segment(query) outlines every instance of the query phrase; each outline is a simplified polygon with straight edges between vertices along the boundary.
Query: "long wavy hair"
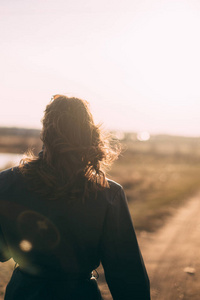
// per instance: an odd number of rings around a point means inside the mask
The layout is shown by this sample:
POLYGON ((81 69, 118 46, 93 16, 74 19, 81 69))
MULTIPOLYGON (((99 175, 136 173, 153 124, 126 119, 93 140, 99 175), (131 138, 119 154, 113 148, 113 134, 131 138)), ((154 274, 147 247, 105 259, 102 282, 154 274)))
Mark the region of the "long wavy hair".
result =
POLYGON ((21 160, 19 167, 20 171, 28 181, 30 188, 41 195, 50 199, 57 199, 62 198, 67 195, 69 198, 86 197, 90 191, 96 191, 108 187, 108 182, 105 175, 106 168, 118 157, 120 150, 118 146, 112 147, 109 138, 104 135, 101 126, 94 124, 93 118, 86 101, 76 98, 69 98, 63 95, 55 95, 46 107, 44 117, 42 120, 43 126, 41 134, 41 139, 43 143, 43 149, 39 156, 29 155, 21 160))

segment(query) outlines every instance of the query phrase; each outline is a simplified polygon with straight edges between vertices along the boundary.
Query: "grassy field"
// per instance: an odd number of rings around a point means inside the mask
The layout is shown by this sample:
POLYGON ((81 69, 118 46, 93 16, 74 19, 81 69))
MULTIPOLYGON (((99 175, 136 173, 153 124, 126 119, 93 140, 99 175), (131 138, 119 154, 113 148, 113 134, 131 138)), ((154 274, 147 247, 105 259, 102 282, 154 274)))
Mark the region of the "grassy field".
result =
POLYGON ((123 186, 127 196, 130 210, 136 230, 153 231, 164 224, 166 217, 175 211, 178 206, 182 204, 191 195, 197 191, 200 187, 200 140, 196 138, 190 138, 163 136, 154 136, 151 140, 144 142, 134 140, 125 142, 126 150, 119 159, 113 166, 109 173, 110 177, 118 182, 123 186))
MULTIPOLYGON (((122 143, 124 150, 118 161, 116 161, 108 173, 108 177, 120 183, 124 188, 128 201, 130 210, 136 230, 145 231, 153 231, 162 226, 168 216, 192 194, 196 192, 200 187, 200 139, 196 138, 191 138, 167 136, 152 136, 149 141, 142 142, 137 140, 135 134, 126 134, 122 143)), ((17 152, 21 144, 20 153, 26 150, 27 146, 30 145, 34 148, 36 153, 41 149, 41 144, 38 133, 34 136, 21 135, 15 136, 12 131, 9 137, 5 135, 1 137, 0 148, 0 152, 17 152)))

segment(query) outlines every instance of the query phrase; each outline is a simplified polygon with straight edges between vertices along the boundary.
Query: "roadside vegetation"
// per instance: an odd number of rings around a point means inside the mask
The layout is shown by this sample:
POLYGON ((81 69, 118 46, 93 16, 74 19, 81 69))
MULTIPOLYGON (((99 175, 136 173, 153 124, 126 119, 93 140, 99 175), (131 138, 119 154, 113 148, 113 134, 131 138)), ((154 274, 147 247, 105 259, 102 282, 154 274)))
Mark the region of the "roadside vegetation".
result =
POLYGON ((143 231, 154 231, 165 223, 166 217, 170 215, 192 195, 200 189, 200 139, 196 138, 191 138, 164 136, 156 136, 148 141, 142 142, 136 140, 122 141, 127 149, 113 166, 109 173, 111 179, 115 180, 123 186, 126 194, 131 214, 136 230, 143 231))

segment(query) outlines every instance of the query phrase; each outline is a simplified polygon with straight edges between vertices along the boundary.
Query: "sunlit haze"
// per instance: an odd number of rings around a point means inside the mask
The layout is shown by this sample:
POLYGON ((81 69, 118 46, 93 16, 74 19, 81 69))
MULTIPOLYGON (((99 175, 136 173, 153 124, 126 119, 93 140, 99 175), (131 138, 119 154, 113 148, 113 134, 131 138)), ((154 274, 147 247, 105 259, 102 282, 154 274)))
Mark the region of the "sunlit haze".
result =
POLYGON ((0 55, 1 72, 0 77, 1 93, 0 126, 41 127, 40 121, 46 105, 50 100, 52 95, 58 93, 89 100, 96 122, 103 122, 106 128, 119 130, 174 134, 200 136, 199 116, 200 110, 200 2, 192 0, 179 1, 173 0, 126 0, 122 1, 106 0, 61 0, 53 1, 1 0, 0 5, 0 36, 1 40, 0 55))

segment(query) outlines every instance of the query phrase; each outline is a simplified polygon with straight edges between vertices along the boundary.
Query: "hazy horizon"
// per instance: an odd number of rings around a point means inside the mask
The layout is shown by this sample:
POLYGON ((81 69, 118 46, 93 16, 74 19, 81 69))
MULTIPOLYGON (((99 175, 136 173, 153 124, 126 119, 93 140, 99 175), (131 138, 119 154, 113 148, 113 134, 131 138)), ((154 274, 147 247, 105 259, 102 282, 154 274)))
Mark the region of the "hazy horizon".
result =
MULTIPOLYGON (((140 140, 148 140, 153 136, 168 136, 175 137, 192 138, 200 138, 200 135, 192 135, 176 134, 164 132, 152 132, 147 130, 143 131, 139 130, 132 131, 128 130, 124 130, 113 128, 105 128, 104 124, 99 124, 107 131, 109 131, 115 133, 118 138, 118 135, 120 140, 124 133, 125 134, 135 134, 139 136, 145 136, 140 140), (149 139, 148 137, 146 138, 149 134, 149 139)), ((2 128, 8 129, 12 129, 31 130, 37 130, 41 131, 42 127, 30 127, 12 126, 0 126, 0 130, 2 128)))

